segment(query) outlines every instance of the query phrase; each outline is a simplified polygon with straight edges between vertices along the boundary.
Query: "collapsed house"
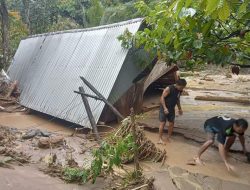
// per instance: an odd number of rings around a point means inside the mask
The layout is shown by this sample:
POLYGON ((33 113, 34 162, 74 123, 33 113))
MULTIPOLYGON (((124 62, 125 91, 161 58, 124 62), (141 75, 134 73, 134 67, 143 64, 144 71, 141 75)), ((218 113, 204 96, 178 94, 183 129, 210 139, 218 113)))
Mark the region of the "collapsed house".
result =
MULTIPOLYGON (((152 83, 165 76, 176 71, 176 66, 169 67, 164 63, 155 64, 154 70, 146 73, 140 80, 134 81, 144 71, 137 63, 138 57, 142 57, 144 61, 150 61, 148 55, 143 51, 139 51, 135 53, 130 50, 122 48, 121 44, 117 38, 127 29, 133 34, 142 28, 143 19, 140 18, 114 24, 86 29, 72 30, 31 36, 21 41, 17 51, 8 70, 8 74, 12 80, 18 81, 19 87, 21 93, 20 98, 21 105, 34 110, 40 112, 86 127, 91 127, 87 115, 81 96, 74 93, 82 85, 87 94, 95 95, 91 90, 84 85, 80 78, 81 75, 88 81, 110 102, 124 115, 129 114, 129 108, 133 106, 137 112, 141 111, 143 95, 146 90, 152 83)), ((104 121, 108 121, 112 119, 112 114, 102 101, 98 101, 89 97, 88 99, 92 113, 96 122, 100 120, 104 121)))

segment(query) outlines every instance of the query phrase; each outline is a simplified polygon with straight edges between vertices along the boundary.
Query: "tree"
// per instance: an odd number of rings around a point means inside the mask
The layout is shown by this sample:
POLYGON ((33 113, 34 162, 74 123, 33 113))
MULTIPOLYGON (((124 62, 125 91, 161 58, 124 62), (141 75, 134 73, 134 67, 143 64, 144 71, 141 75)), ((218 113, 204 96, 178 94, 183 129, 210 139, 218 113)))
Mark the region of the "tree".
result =
POLYGON ((9 19, 8 12, 5 0, 1 0, 0 3, 0 8, 1 20, 2 38, 2 45, 3 53, 2 66, 0 67, 4 68, 6 67, 8 63, 9 53, 9 19))
POLYGON ((174 62, 181 61, 191 66, 198 63, 210 63, 223 64, 235 62, 244 63, 250 59, 250 0, 175 0, 166 1, 162 0, 157 3, 150 3, 150 5, 142 1, 137 2, 136 6, 140 13, 145 16, 145 22, 147 26, 143 31, 139 31, 133 38, 135 42, 134 45, 138 48, 143 48, 149 52, 156 55, 157 54, 159 58, 164 59, 168 62, 174 62))
POLYGON ((26 23, 30 33, 31 33, 30 22, 30 0, 22 0, 23 6, 24 6, 25 18, 25 23, 26 23))
POLYGON ((104 12, 104 9, 99 0, 91 0, 91 6, 87 11, 87 19, 90 27, 91 26, 96 26, 100 25, 100 22, 104 12))

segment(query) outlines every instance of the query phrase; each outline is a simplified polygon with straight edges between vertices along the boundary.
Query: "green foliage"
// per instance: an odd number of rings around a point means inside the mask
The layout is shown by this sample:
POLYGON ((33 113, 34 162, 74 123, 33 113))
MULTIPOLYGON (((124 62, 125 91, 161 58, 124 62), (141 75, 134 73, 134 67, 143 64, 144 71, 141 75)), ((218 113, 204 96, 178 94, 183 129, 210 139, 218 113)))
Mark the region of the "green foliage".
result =
POLYGON ((134 42, 137 48, 143 48, 148 52, 158 55, 159 58, 164 59, 168 62, 175 62, 180 61, 190 66, 200 63, 212 62, 218 64, 224 64, 233 62, 244 63, 250 59, 249 49, 250 17, 249 11, 250 9, 250 0, 243 1, 237 0, 232 1, 224 0, 174 0, 166 1, 162 0, 157 3, 152 3, 148 4, 144 1, 137 1, 136 7, 140 13, 144 16, 147 27, 142 31, 137 32, 135 36, 131 37, 125 32, 123 37, 118 38, 122 41, 123 47, 132 47, 131 42, 134 42))
POLYGON ((89 169, 71 168, 65 168, 64 172, 65 180, 69 182, 78 182, 85 183, 91 179, 94 184, 95 182, 97 177, 103 172, 108 172, 112 171, 113 166, 115 166, 120 167, 122 163, 123 160, 127 160, 134 156, 133 155, 133 151, 136 147, 133 137, 130 134, 123 138, 122 137, 118 138, 113 136, 110 136, 107 140, 102 143, 100 148, 96 150, 93 151, 93 154, 94 158, 89 169))
POLYGON ((57 23, 54 24, 50 26, 48 30, 49 32, 62 31, 67 30, 80 28, 80 25, 78 24, 73 20, 69 18, 65 18, 60 16, 59 15, 57 23))
POLYGON ((98 26, 100 22, 104 12, 104 9, 99 1, 100 0, 91 0, 91 5, 89 9, 87 11, 87 17, 89 25, 90 26, 98 26))
POLYGON ((20 40, 28 36, 28 31, 27 27, 22 21, 18 12, 11 12, 9 13, 10 23, 10 28, 9 32, 10 40, 10 56, 12 57, 14 54, 20 42, 20 40))
POLYGON ((90 170, 83 170, 79 168, 68 168, 68 167, 64 169, 64 179, 69 182, 80 182, 78 181, 85 183, 88 181, 89 171, 90 170))

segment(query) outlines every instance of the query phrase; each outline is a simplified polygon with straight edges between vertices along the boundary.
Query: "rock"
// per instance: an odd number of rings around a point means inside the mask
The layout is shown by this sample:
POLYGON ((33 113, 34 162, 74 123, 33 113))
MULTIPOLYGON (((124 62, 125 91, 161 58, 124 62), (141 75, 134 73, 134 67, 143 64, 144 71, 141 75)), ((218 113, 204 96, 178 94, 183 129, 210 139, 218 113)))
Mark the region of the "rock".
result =
POLYGON ((51 137, 41 137, 38 142, 38 147, 41 148, 50 148, 50 146, 52 147, 56 147, 62 145, 64 141, 64 137, 60 136, 53 136, 51 137))
POLYGON ((155 181, 154 179, 153 185, 154 183, 154 188, 158 190, 177 190, 177 188, 173 183, 172 179, 169 175, 169 172, 167 171, 153 171, 155 172, 149 171, 151 172, 145 173, 145 174, 147 178, 152 177, 154 177, 155 181))
POLYGON ((188 182, 185 178, 181 177, 177 177, 173 179, 173 180, 176 185, 178 189, 183 190, 203 190, 201 186, 199 184, 195 184, 188 182))
POLYGON ((198 173, 199 174, 194 174, 189 176, 189 180, 192 181, 194 181, 196 184, 196 181, 201 185, 203 190, 221 190, 222 182, 223 181, 217 178, 212 177, 203 175, 198 173))
POLYGON ((34 137, 38 134, 40 130, 36 129, 37 130, 34 129, 32 129, 30 130, 21 137, 24 139, 30 139, 34 137))
POLYGON ((170 167, 168 168, 169 172, 169 173, 172 178, 182 176, 183 174, 188 173, 187 171, 181 168, 177 167, 170 167))
POLYGON ((42 131, 38 129, 32 129, 30 130, 21 137, 24 139, 30 139, 35 137, 36 136, 40 136, 47 137, 51 136, 51 133, 44 131, 42 131))
POLYGON ((205 83, 200 81, 201 82, 197 83, 203 85, 205 83))

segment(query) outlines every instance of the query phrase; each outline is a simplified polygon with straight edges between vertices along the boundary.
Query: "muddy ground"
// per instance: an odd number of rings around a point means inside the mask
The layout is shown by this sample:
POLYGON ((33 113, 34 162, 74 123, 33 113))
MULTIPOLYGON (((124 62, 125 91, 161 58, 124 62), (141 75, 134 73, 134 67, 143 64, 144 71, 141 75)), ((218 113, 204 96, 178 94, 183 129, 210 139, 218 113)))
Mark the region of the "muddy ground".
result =
MULTIPOLYGON (((188 95, 181 98, 184 115, 176 118, 175 132, 173 137, 173 141, 165 146, 161 145, 157 145, 158 148, 167 150, 167 159, 164 167, 160 164, 148 162, 142 162, 141 164, 147 176, 154 176, 156 189, 168 190, 175 189, 219 189, 217 190, 225 189, 229 190, 238 189, 244 190, 250 188, 250 164, 246 162, 246 157, 242 155, 239 143, 238 141, 233 148, 234 152, 230 152, 230 162, 235 165, 237 169, 235 173, 229 173, 220 158, 216 147, 210 148, 203 156, 206 164, 203 166, 192 166, 187 164, 192 158, 205 138, 201 125, 208 118, 220 114, 227 115, 238 118, 243 117, 250 121, 250 106, 242 104, 234 103, 199 101, 193 100, 196 95, 208 95, 234 97, 250 97, 250 75, 229 76, 227 70, 219 70, 194 73, 184 73, 188 83, 187 89, 188 95)), ((23 189, 83 189, 105 189, 105 185, 111 185, 100 177, 95 185, 87 184, 83 186, 66 184, 58 178, 52 177, 43 173, 40 169, 42 160, 52 150, 36 148, 37 142, 40 137, 16 142, 15 149, 31 156, 28 164, 21 165, 14 162, 12 165, 14 169, 0 168, 0 189, 8 190, 23 189)), ((72 124, 54 120, 50 122, 48 117, 37 114, 11 113, 4 113, 0 112, 0 125, 18 129, 25 132, 29 129, 38 129, 58 135, 63 136, 68 146, 63 146, 53 149, 53 152, 58 153, 58 162, 65 163, 66 158, 70 155, 81 165, 87 164, 91 162, 91 148, 96 144, 83 135, 71 137, 72 131, 72 124)), ((159 124, 158 117, 158 109, 156 108, 144 114, 140 122, 146 123, 145 132, 147 137, 156 143, 158 139, 157 133, 159 124)), ((151 107, 159 104, 159 98, 161 91, 156 91, 148 93, 145 97, 145 107, 151 107)), ((247 148, 250 152, 250 130, 246 131, 247 139, 247 148)))

